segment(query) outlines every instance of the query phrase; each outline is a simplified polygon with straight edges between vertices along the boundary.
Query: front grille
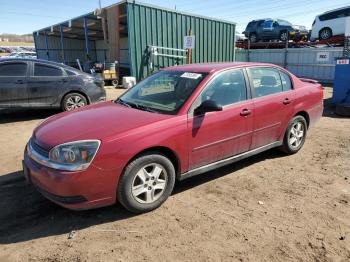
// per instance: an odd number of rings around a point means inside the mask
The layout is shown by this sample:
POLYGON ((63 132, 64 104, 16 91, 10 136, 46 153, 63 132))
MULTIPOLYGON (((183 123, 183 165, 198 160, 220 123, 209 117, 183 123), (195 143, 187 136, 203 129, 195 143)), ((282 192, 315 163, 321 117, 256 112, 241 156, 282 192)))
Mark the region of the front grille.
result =
POLYGON ((34 150, 39 154, 47 158, 49 158, 49 150, 47 150, 43 148, 36 143, 35 142, 33 138, 30 141, 31 146, 33 149, 34 150))

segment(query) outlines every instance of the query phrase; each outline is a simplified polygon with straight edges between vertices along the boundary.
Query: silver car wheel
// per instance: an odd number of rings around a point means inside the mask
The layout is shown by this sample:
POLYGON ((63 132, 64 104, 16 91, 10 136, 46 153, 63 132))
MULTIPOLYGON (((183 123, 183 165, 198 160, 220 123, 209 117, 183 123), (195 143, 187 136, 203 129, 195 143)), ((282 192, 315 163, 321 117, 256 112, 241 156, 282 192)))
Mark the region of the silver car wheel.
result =
POLYGON ((287 32, 283 32, 282 34, 281 32, 281 37, 279 38, 283 41, 286 41, 288 38, 287 32))
POLYGON ((133 180, 131 191, 133 196, 137 202, 144 204, 148 204, 152 203, 156 201, 161 197, 165 190, 168 182, 168 175, 165 168, 161 165, 157 163, 151 163, 141 168, 136 174, 133 180))
POLYGON ((69 111, 82 107, 86 105, 84 100, 79 96, 72 96, 68 98, 66 102, 66 110, 69 111))
POLYGON ((292 127, 290 131, 289 138, 289 143, 292 148, 298 148, 303 141, 304 137, 305 131, 304 125, 300 122, 296 122, 292 127))
POLYGON ((326 39, 330 38, 330 31, 325 29, 321 31, 321 39, 326 39))

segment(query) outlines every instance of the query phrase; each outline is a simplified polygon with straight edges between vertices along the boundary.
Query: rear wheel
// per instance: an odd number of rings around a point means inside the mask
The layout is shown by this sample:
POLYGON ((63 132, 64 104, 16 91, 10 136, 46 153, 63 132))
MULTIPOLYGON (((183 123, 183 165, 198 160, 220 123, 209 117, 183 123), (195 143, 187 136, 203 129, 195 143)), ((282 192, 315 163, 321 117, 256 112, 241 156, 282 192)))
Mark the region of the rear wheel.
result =
POLYGON ((87 100, 82 94, 76 93, 69 93, 63 98, 61 107, 63 111, 69 111, 88 105, 87 100))
POLYGON ((148 212, 157 208, 169 197, 173 189, 175 181, 175 170, 171 161, 163 155, 156 153, 152 153, 138 157, 127 166, 119 182, 117 194, 117 199, 125 208, 134 213, 141 213, 148 212))
POLYGON ((255 43, 258 42, 258 38, 256 34, 257 33, 252 33, 251 35, 250 33, 249 39, 251 43, 255 43))
POLYGON ((302 147, 305 141, 307 132, 307 124, 305 118, 302 116, 295 116, 290 122, 284 136, 283 144, 281 148, 285 153, 289 154, 293 154, 298 152, 302 147))
POLYGON ((323 40, 324 40, 328 39, 332 37, 332 30, 329 28, 323 28, 319 33, 319 38, 323 40))

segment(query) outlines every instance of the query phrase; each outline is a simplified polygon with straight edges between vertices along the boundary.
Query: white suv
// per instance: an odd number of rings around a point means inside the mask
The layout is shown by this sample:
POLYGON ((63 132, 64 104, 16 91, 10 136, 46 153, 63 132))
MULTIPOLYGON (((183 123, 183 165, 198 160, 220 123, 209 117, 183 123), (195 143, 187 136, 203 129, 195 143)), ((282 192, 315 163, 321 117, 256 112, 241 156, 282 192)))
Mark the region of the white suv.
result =
POLYGON ((336 35, 341 35, 345 33, 345 25, 348 17, 350 17, 350 6, 345 7, 329 11, 317 16, 314 21, 312 26, 312 30, 310 40, 320 39, 323 40, 328 39, 336 35))

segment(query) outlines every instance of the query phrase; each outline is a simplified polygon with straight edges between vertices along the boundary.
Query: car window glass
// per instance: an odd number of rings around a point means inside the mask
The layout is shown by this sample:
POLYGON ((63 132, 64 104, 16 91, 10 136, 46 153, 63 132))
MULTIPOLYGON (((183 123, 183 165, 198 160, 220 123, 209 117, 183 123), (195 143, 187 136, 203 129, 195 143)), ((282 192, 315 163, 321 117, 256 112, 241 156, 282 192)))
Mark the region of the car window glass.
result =
POLYGON ((256 97, 260 97, 270 95, 275 93, 282 92, 282 84, 280 76, 277 70, 272 68, 266 68, 259 67, 255 68, 251 68, 249 69, 252 80, 254 91, 254 96, 256 97))
POLYGON ((138 109, 149 110, 161 113, 170 114, 176 114, 191 95, 204 78, 206 77, 207 73, 202 73, 179 71, 160 71, 150 76, 139 83, 130 90, 120 97, 122 103, 127 104, 138 109))
POLYGON ((34 72, 34 76, 62 76, 62 70, 58 68, 53 67, 39 64, 35 64, 34 72))
POLYGON ((280 70, 281 82, 282 80, 283 91, 287 91, 292 89, 292 86, 290 78, 287 74, 281 71, 280 70))
POLYGON ((199 106, 203 102, 207 100, 211 100, 215 101, 218 105, 224 106, 228 105, 242 101, 247 100, 247 92, 244 74, 241 69, 235 70, 225 71, 213 79, 205 88, 199 97, 194 104, 193 109, 199 106))
POLYGON ((265 20, 263 24, 263 30, 272 30, 273 28, 273 21, 271 20, 265 20))
POLYGON ((27 64, 25 63, 9 63, 5 64, 1 64, 0 67, 0 76, 26 76, 27 68, 27 64))
POLYGON ((76 76, 77 74, 75 72, 68 70, 66 70, 66 73, 70 76, 76 76))

